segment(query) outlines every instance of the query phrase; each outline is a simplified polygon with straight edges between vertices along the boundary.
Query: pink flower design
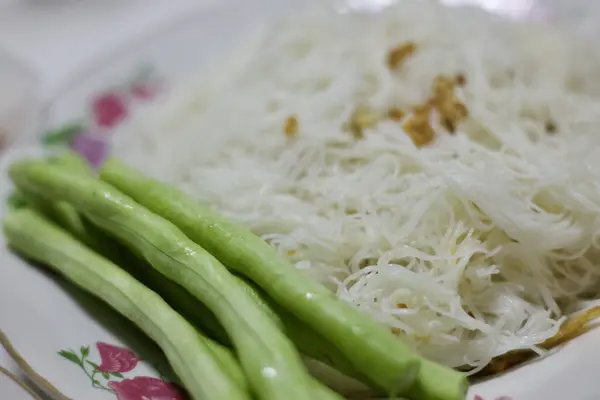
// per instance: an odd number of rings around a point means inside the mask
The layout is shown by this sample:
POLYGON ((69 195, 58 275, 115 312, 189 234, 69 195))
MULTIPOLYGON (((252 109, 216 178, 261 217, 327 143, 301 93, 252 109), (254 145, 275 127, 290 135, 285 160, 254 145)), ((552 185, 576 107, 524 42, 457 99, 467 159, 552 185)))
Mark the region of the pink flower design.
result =
POLYGON ((98 371, 109 373, 122 373, 131 371, 137 366, 139 359, 131 350, 124 348, 104 343, 99 342, 96 344, 101 358, 101 363, 98 367, 98 371))
POLYGON ((95 168, 99 167, 107 157, 109 152, 109 146, 106 141, 89 133, 85 133, 74 138, 71 143, 71 148, 81 155, 95 168))
POLYGON ((127 113, 127 106, 121 95, 117 93, 107 92, 101 94, 94 99, 92 103, 92 110, 96 124, 102 128, 111 128, 117 125, 120 121, 126 117, 127 113))
POLYGON ((183 394, 175 385, 156 378, 148 377, 136 377, 132 379, 125 379, 119 382, 111 381, 107 384, 115 393, 118 400, 184 400, 183 394))

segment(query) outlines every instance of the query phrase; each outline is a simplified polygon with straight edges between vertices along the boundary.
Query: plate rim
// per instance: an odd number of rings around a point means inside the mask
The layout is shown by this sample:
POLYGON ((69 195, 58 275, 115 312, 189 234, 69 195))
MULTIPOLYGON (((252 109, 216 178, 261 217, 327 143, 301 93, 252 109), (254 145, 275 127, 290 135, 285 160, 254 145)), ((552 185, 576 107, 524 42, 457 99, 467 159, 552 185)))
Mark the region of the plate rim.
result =
MULTIPOLYGON (((36 394, 25 382, 20 379, 13 373, 4 367, 0 365, 0 376, 3 376, 10 380, 18 386, 34 400, 44 400, 36 394)), ((19 366, 21 366, 11 352, 7 348, 5 344, 7 342, 10 348, 10 344, 6 338, 1 336, 4 334, 0 331, 0 343, 7 351, 19 366)))

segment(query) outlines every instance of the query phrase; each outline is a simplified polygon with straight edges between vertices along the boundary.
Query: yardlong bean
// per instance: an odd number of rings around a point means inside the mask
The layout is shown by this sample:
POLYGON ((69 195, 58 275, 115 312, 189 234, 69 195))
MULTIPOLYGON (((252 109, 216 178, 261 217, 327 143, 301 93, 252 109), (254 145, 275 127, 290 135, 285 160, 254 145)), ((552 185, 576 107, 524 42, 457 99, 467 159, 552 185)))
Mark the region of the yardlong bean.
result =
POLYGON ((244 376, 239 373, 229 374, 238 365, 232 355, 219 352, 216 342, 210 343, 156 294, 144 286, 120 268, 88 248, 72 236, 34 210, 23 208, 10 213, 3 221, 4 230, 11 247, 31 259, 50 266, 70 280, 89 292, 100 298, 140 327, 162 349, 174 370, 195 400, 231 399, 242 400, 250 400, 252 396, 244 389, 244 382, 237 379, 244 376), (228 364, 229 372, 223 368, 223 363, 228 364), (219 360, 215 354, 215 348, 219 356, 219 360))
POLYGON ((218 332, 227 335, 210 311, 182 288, 173 282, 165 278, 159 273, 143 265, 144 261, 140 260, 91 224, 86 222, 68 203, 52 203, 30 194, 23 195, 29 206, 62 228, 92 250, 111 261, 150 289, 158 294, 199 331, 199 340, 212 351, 216 361, 220 363, 221 368, 244 390, 249 391, 249 385, 235 357, 227 347, 204 336, 204 329, 208 323, 210 327, 218 327, 218 332), (207 323, 198 324, 200 320, 207 323))
POLYGON ((439 400, 464 400, 468 384, 464 374, 420 358, 389 331, 375 321, 339 299, 332 293, 281 257, 274 249, 253 233, 194 200, 175 188, 152 179, 114 159, 109 159, 100 170, 100 178, 110 183, 148 208, 176 224, 182 231, 229 267, 252 280, 267 292, 269 296, 286 309, 290 311, 330 342, 339 348, 352 363, 353 367, 390 394, 399 394, 418 399, 439 400), (413 367, 416 361, 420 370, 413 367))
POLYGON ((260 398, 278 400, 283 398, 291 400, 312 400, 310 385, 312 381, 292 343, 281 333, 275 324, 236 283, 233 277, 221 263, 209 253, 188 238, 173 224, 143 207, 111 186, 96 179, 39 161, 20 161, 11 166, 9 173, 16 186, 27 192, 55 200, 68 202, 95 224, 117 237, 136 253, 142 256, 155 268, 167 277, 180 284, 212 310, 231 338, 243 369, 253 388, 260 398))
MULTIPOLYGON (((167 279, 157 271, 144 265, 144 261, 125 249, 104 233, 88 222, 70 205, 64 202, 50 202, 32 195, 26 195, 29 200, 61 226, 97 252, 106 256, 137 279, 160 295, 178 312, 201 331, 208 334, 222 344, 230 346, 231 342, 227 334, 214 315, 210 310, 179 285, 167 279)), ((235 276, 237 282, 276 323, 293 342, 303 354, 325 363, 350 376, 368 383, 360 374, 353 370, 350 364, 336 348, 328 343, 294 316, 281 309, 276 313, 277 306, 263 293, 251 283, 242 278, 235 276)), ((67 168, 73 172, 78 172, 90 177, 94 174, 86 160, 74 152, 66 152, 51 160, 53 164, 67 168)), ((323 384, 314 381, 315 388, 323 384)), ((319 389, 320 393, 329 389, 319 389)))

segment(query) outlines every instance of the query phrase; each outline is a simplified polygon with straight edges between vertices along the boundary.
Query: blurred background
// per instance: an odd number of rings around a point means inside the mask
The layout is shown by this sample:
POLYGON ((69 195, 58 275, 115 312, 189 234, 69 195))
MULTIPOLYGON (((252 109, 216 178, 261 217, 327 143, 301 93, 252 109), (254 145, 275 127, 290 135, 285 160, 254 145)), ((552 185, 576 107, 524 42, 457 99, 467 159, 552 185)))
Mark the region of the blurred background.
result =
MULTIPOLYGON (((175 22, 196 9, 220 2, 219 0, 104 0, 100 1, 82 0, 0 0, 0 148, 5 148, 15 136, 28 129, 34 129, 36 117, 43 118, 44 103, 61 90, 74 75, 91 65, 103 61, 106 56, 120 47, 128 46, 141 38, 175 22)), ((593 34, 598 31, 594 22, 600 14, 600 1, 590 0, 440 0, 448 5, 481 7, 510 18, 552 20, 557 23, 570 24, 586 34, 593 34)), ((337 0, 352 8, 370 10, 380 8, 396 0, 337 0)))
POLYGON ((43 117, 45 103, 52 98, 81 71, 85 71, 95 64, 104 62, 107 55, 171 24, 191 11, 216 2, 211 0, 171 0, 167 1, 151 0, 130 0, 126 1, 112 0, 95 1, 77 0, 0 0, 0 148, 6 148, 17 136, 35 128, 43 117))

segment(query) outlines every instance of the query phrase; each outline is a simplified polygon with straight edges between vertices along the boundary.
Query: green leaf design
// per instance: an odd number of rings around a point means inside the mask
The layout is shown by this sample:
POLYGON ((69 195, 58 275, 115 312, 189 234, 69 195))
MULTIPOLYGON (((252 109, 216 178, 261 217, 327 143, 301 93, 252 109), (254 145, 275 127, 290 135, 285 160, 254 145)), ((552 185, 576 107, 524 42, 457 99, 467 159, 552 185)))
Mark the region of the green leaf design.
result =
POLYGON ((46 145, 61 145, 68 144, 72 139, 80 134, 84 131, 85 127, 80 123, 72 123, 63 126, 55 130, 51 131, 47 133, 43 136, 42 143, 46 145))
POLYGON ((120 378, 123 379, 124 377, 121 373, 117 372, 114 372, 109 374, 112 375, 114 377, 120 378))
POLYGON ((58 352, 59 355, 68 360, 76 364, 81 367, 82 367, 82 365, 81 361, 78 356, 71 351, 67 350, 62 350, 58 352))
POLYGON ((100 382, 101 381, 99 381, 95 379, 94 378, 93 383, 94 385, 98 386, 102 386, 100 382))
POLYGON ((99 365, 95 363, 88 360, 86 360, 86 363, 91 366, 94 370, 98 370, 99 365))
POLYGON ((102 376, 107 380, 111 377, 110 376, 108 373, 104 372, 102 372, 102 376))
POLYGON ((83 358, 87 358, 89 354, 90 347, 88 346, 82 346, 80 349, 81 353, 83 358))

